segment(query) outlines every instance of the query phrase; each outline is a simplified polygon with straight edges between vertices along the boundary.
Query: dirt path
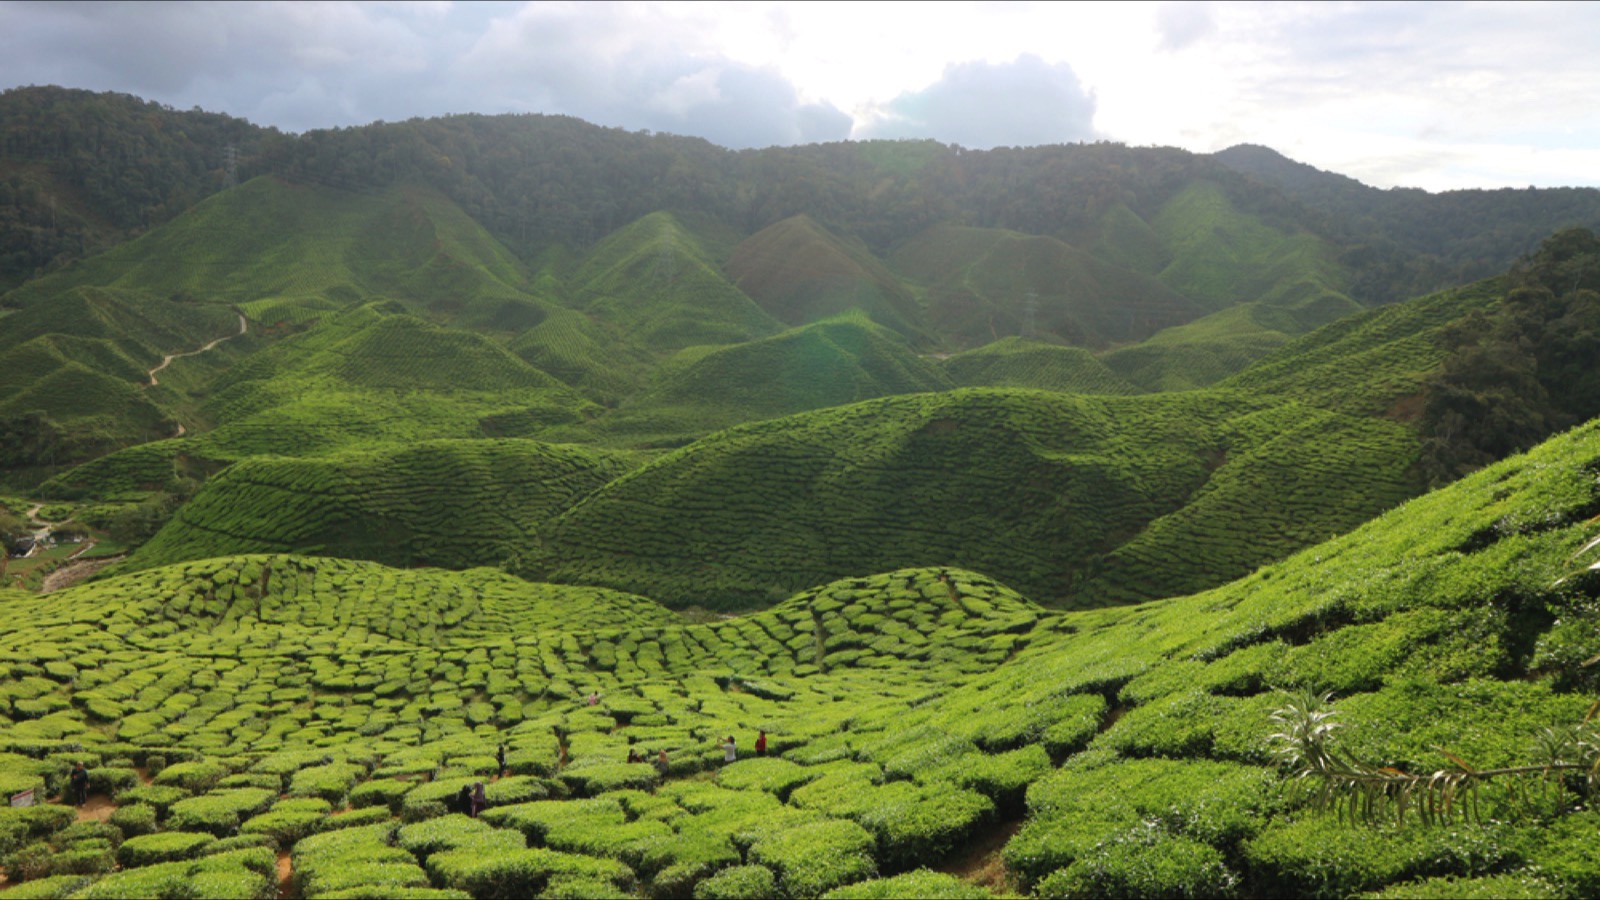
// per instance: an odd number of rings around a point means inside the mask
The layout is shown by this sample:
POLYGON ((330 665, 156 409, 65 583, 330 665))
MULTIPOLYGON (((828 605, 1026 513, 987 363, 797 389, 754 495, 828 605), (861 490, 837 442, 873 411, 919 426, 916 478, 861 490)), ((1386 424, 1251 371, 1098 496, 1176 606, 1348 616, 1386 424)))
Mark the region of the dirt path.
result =
POLYGON ((106 823, 118 807, 116 806, 106 794, 91 794, 85 804, 77 808, 77 821, 82 822, 92 821, 106 823))
POLYGON ((957 851, 941 865, 934 867, 935 871, 953 875, 965 881, 1007 896, 1017 890, 1002 856, 1003 848, 1024 824, 1024 818, 998 823, 974 838, 968 846, 957 851))
POLYGON ((65 566, 49 573, 42 581, 39 593, 44 594, 63 589, 79 583, 103 568, 126 558, 126 554, 72 562, 65 566))
MULTIPOLYGON (((214 340, 206 344, 197 350, 186 352, 166 355, 161 363, 148 372, 149 382, 148 387, 153 387, 158 385, 157 373, 169 366, 174 359, 194 356, 209 351, 221 343, 247 333, 247 319, 242 313, 238 315, 240 328, 238 334, 225 336, 214 340)), ((183 434, 181 423, 179 429, 179 435, 183 434)))
POLYGON ((293 896, 293 872, 291 854, 286 851, 278 853, 276 868, 278 883, 278 897, 285 900, 293 896))

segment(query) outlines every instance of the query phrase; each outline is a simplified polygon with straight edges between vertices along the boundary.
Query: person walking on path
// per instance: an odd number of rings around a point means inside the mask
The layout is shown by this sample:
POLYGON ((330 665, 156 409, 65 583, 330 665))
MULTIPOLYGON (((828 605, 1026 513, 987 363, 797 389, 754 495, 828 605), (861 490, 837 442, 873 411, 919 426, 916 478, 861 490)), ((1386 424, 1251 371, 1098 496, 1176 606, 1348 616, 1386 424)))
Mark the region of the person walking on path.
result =
POLYGON ((69 777, 69 784, 74 805, 83 806, 87 802, 90 784, 90 779, 84 765, 80 760, 73 768, 69 777))
POLYGON ((668 755, 666 749, 661 749, 654 764, 661 777, 665 779, 668 774, 669 768, 668 755))
POLYGON ((767 750, 767 738, 765 730, 758 731, 758 737, 754 746, 757 757, 765 757, 767 750))
POLYGON ((507 762, 506 749, 504 744, 498 745, 496 757, 499 775, 504 776, 507 766, 507 762))
POLYGON ((454 804, 457 812, 470 816, 473 815, 472 809, 473 805, 473 793, 470 786, 463 785, 455 796, 454 804))
POLYGON ((724 752, 725 763, 730 763, 736 761, 737 757, 735 740, 734 736, 729 735, 721 746, 724 752))
POLYGON ((488 807, 485 785, 481 781, 475 783, 473 789, 470 801, 471 809, 470 816, 476 818, 488 807))

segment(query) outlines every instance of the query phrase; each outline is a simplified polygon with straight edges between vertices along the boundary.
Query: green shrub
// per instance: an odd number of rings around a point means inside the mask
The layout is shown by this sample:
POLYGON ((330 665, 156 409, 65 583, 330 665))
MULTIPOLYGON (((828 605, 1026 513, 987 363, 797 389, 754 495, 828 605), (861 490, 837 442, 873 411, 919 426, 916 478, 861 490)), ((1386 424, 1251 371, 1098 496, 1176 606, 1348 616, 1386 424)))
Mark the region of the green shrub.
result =
POLYGON ((130 868, 180 860, 194 859, 202 855, 206 847, 214 843, 218 838, 212 834, 175 831, 135 836, 124 842, 117 854, 117 860, 123 867, 130 868))
POLYGON ((319 830, 327 831, 358 827, 390 822, 393 816, 386 807, 369 807, 331 814, 322 821, 319 830))
POLYGON ((166 821, 166 827, 176 830, 206 831, 219 837, 226 837, 238 832, 241 818, 257 813, 267 808, 276 797, 275 792, 257 788, 240 788, 219 791, 181 800, 173 804, 166 821))
POLYGON ((1239 878, 1227 865, 1221 851, 1207 844, 1166 832, 1158 827, 1140 825, 1107 841, 1088 854, 1039 881, 1033 893, 1039 897, 1163 897, 1186 898, 1231 897, 1237 893, 1239 878))
POLYGON ((71 874, 49 876, 12 884, 5 891, 6 900, 57 900, 75 895, 93 881, 93 877, 71 874))
POLYGON ((716 783, 735 790, 761 790, 774 794, 780 799, 785 799, 793 789, 810 781, 818 776, 817 772, 785 759, 775 757, 741 759, 718 770, 716 783))
POLYGON ((762 900, 778 896, 777 878, 771 869, 758 865, 741 865, 725 869, 697 884, 693 894, 694 900, 762 900))
POLYGON ((320 797, 336 807, 343 807, 350 791, 360 776, 364 775, 366 770, 360 766, 337 762, 324 765, 306 767, 294 773, 289 788, 289 794, 297 796, 320 797))
POLYGON ((482 820, 454 814, 402 826, 397 833, 396 844, 414 855, 424 864, 432 853, 443 851, 473 849, 486 854, 525 848, 527 843, 519 832, 495 828, 482 820))
POLYGON ((218 789, 223 789, 249 787, 266 789, 276 793, 283 791, 283 782, 280 776, 268 773, 256 773, 252 772, 228 775, 220 779, 214 786, 218 789))
POLYGON ((1243 857, 1253 879, 1266 893, 1321 897, 1341 897, 1423 877, 1487 875, 1530 860, 1525 858, 1528 836, 1523 830, 1504 825, 1459 825, 1448 828, 1354 828, 1332 815, 1307 815, 1295 820, 1276 822, 1243 844, 1243 857))
POLYGON ((156 809, 152 806, 143 802, 119 807, 109 816, 109 822, 121 829, 126 836, 146 835, 155 832, 157 828, 156 809))
POLYGON ((1379 891, 1360 896, 1379 900, 1543 900, 1582 895, 1564 891, 1537 875, 1525 872, 1470 878, 1446 877, 1430 878, 1391 886, 1379 891))
POLYGON ((119 804, 147 804, 156 811, 158 818, 164 818, 169 812, 172 805, 193 795, 187 789, 175 786, 142 785, 126 791, 116 799, 119 804))
POLYGON ((562 770, 558 777, 578 796, 596 796, 607 792, 621 790, 650 790, 660 782, 660 776, 654 766, 623 762, 618 763, 591 765, 576 768, 570 767, 562 770))
POLYGON ((403 797, 417 785, 413 782, 391 778, 375 778, 356 786, 349 794, 349 805, 358 808, 385 805, 394 815, 399 815, 402 809, 403 797))
POLYGON ((76 811, 71 807, 53 804, 42 804, 30 807, 0 806, 0 856, 19 849, 34 840, 66 827, 76 819, 76 811))
POLYGON ((930 900, 987 900, 993 896, 989 891, 948 874, 920 869, 892 877, 859 882, 834 889, 823 895, 824 900, 895 900, 912 897, 930 900))
POLYGON ((128 768, 114 768, 101 767, 88 770, 90 778, 90 792, 95 793, 102 793, 112 797, 118 797, 125 791, 141 784, 138 773, 128 768))
POLYGON ((876 867, 870 854, 876 843, 871 834, 855 823, 837 820, 824 820, 774 832, 755 842, 750 848, 749 861, 770 868, 777 874, 780 887, 791 896, 817 896, 839 886, 876 875, 876 867))
POLYGON ((213 761, 190 761, 175 763, 160 770, 158 774, 154 775, 152 783, 157 786, 171 786, 180 787, 194 794, 204 793, 217 785, 220 780, 232 772, 228 767, 213 761))
POLYGON ((635 896, 634 892, 621 890, 615 883, 600 877, 573 875, 557 875, 551 877, 547 885, 538 896, 540 900, 632 900, 635 896))
POLYGON ((623 890, 632 890, 635 879, 633 871, 617 861, 598 859, 541 848, 525 848, 487 856, 472 850, 458 850, 439 852, 430 856, 426 867, 437 883, 466 892, 477 898, 523 898, 538 895, 555 877, 576 877, 603 880, 623 890))
POLYGON ((1097 847, 1143 823, 1156 823, 1170 832, 1224 849, 1260 831, 1279 802, 1278 774, 1270 770, 1214 761, 1121 760, 1103 753, 1076 756, 1072 762, 1031 785, 1026 794, 1032 816, 1003 852, 1007 865, 1028 881, 1040 879, 1095 851, 1097 847))
POLYGON ((302 838, 319 830, 328 819, 331 807, 328 801, 319 797, 280 800, 267 811, 250 818, 240 825, 240 832, 246 834, 260 834, 271 838, 277 846, 288 847, 302 838))
POLYGON ((206 847, 204 851, 204 855, 213 855, 245 849, 264 848, 275 853, 280 847, 270 836, 259 834, 241 834, 230 837, 219 839, 214 843, 206 847))
POLYGON ((998 808, 1013 815, 1022 811, 1027 787, 1051 770, 1051 760, 1044 746, 1036 744, 997 754, 970 754, 941 768, 918 774, 918 781, 945 781, 957 787, 975 791, 991 799, 998 808))

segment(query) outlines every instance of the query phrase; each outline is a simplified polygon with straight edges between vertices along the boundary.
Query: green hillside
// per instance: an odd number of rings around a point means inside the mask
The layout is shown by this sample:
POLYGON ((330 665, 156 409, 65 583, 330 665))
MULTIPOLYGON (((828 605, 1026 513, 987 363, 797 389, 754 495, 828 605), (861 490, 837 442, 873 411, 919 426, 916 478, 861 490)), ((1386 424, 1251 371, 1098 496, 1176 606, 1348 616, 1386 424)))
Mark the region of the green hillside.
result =
POLYGON ((0 470, 48 472, 53 467, 85 460, 125 446, 171 436, 177 426, 164 393, 150 390, 148 371, 160 365, 165 354, 192 351, 216 339, 238 334, 238 315, 222 307, 203 307, 128 291, 80 288, 65 293, 47 307, 32 307, 8 316, 0 333, 0 432, 7 436, 0 454, 0 470))
POLYGON ((384 442, 531 434, 544 426, 578 420, 595 408, 577 393, 481 335, 435 326, 383 304, 371 304, 341 314, 313 330, 282 339, 231 369, 216 382, 204 406, 205 418, 217 427, 195 438, 200 453, 217 458, 238 458, 260 454, 311 455, 384 442))
POLYGON ((1288 233, 1238 209, 1218 184, 1199 180, 1172 197, 1149 222, 1151 229, 1169 250, 1170 260, 1156 274, 1165 284, 1213 311, 1237 302, 1262 301, 1277 307, 1325 309, 1325 322, 1361 307, 1343 294, 1343 279, 1334 244, 1308 233, 1288 233))
POLYGON ((1592 707, 1593 601, 1600 426, 1591 424, 1229 585, 1187 598, 1078 613, 1051 614, 985 576, 953 568, 904 569, 823 584, 756 615, 685 625, 641 598, 591 589, 526 584, 496 572, 404 572, 361 562, 250 555, 165 567, 39 597, 6 593, 0 645, 13 674, 0 699, 0 745, 8 788, 57 794, 74 760, 89 764, 92 790, 114 805, 110 825, 74 825, 72 808, 50 804, 0 815, 0 839, 26 894, 144 895, 153 891, 263 895, 276 887, 280 849, 303 896, 449 890, 484 897, 515 893, 710 895, 738 890, 798 897, 1134 894, 1170 896, 1588 896, 1600 888, 1592 836, 1599 825, 1581 779, 1557 789, 1539 774, 1552 757, 1575 770, 1593 763, 1592 707), (1363 776, 1414 794, 1404 813, 1384 802, 1377 825, 1358 825, 1316 803, 1322 776, 1283 754, 1300 690, 1332 692, 1317 740, 1363 776), (487 782, 488 809, 475 821, 448 810, 448 798, 475 781, 487 782), (1438 784, 1452 780, 1472 803, 1442 809, 1438 784), (622 762, 629 750, 668 754, 665 769, 622 762), (740 759, 724 764, 719 742, 733 734, 740 759), (768 757, 749 755, 758 728, 768 736, 768 757))
POLYGON ((738 243, 726 263, 726 272, 735 285, 776 319, 792 326, 807 323, 859 308, 880 324, 912 337, 924 336, 923 314, 908 290, 864 246, 833 234, 808 216, 800 214, 769 226, 738 243))
POLYGON ((476 327, 516 331, 539 322, 545 305, 520 289, 526 279, 520 263, 455 205, 431 189, 399 186, 382 192, 358 193, 288 183, 265 176, 209 198, 169 224, 64 271, 30 282, 5 296, 5 303, 25 308, 49 301, 77 286, 98 286, 237 305, 264 325, 289 324, 305 316, 300 309, 322 310, 376 296, 401 300, 420 313, 476 327))
POLYGON ((949 357, 942 364, 945 373, 959 387, 979 387, 1026 388, 1090 394, 1135 394, 1139 390, 1116 375, 1089 350, 1041 343, 1010 337, 949 357))
POLYGON ((671 607, 746 608, 760 606, 805 584, 897 567, 948 564, 988 572, 1047 604, 1084 607, 1166 595, 1222 582, 1296 548, 1345 530, 1418 491, 1408 467, 1415 456, 1416 439, 1402 426, 1286 405, 1272 407, 1240 394, 1195 393, 1129 397, 1086 397, 1025 391, 963 390, 878 400, 725 430, 653 462, 606 486, 554 521, 524 572, 553 581, 602 585, 647 594, 671 607), (1175 557, 1142 570, 1114 553, 1145 561, 1147 552, 1175 557), (1326 442, 1310 439, 1326 431, 1337 437, 1326 442))
POLYGON ((604 441, 625 445, 679 445, 721 429, 746 422, 847 404, 882 396, 946 390, 954 386, 934 365, 915 354, 900 335, 872 322, 858 310, 788 330, 772 337, 721 347, 691 347, 667 362, 654 379, 654 384, 617 409, 577 429, 556 429, 550 434, 597 435, 604 441))
POLYGON ((1152 277, 1114 266, 1056 239, 1003 230, 939 225, 897 247, 888 262, 908 277, 927 286, 927 315, 934 328, 962 347, 986 343, 1003 336, 1049 335, 1075 344, 1093 346, 1140 340, 1162 329, 1194 319, 1203 311, 1192 301, 1152 277))
POLYGON ((630 340, 654 351, 671 351, 694 345, 736 343, 770 335, 783 327, 729 282, 697 239, 669 213, 654 213, 614 233, 599 243, 570 279, 572 299, 591 316, 612 323, 630 340))
POLYGON ((1448 353, 1440 340, 1443 329, 1473 313, 1487 311, 1504 293, 1504 284, 1498 279, 1438 293, 1352 316, 1289 342, 1220 385, 1263 395, 1290 397, 1298 401, 1358 415, 1389 415, 1404 421, 1415 416, 1423 376, 1435 369, 1448 353))
POLYGON ((395 448, 352 451, 311 459, 268 457, 242 460, 217 476, 123 567, 133 569, 242 553, 290 552, 375 561, 401 567, 418 565, 465 568, 506 562, 533 544, 549 519, 630 468, 620 456, 604 452, 507 439, 423 442, 395 448))

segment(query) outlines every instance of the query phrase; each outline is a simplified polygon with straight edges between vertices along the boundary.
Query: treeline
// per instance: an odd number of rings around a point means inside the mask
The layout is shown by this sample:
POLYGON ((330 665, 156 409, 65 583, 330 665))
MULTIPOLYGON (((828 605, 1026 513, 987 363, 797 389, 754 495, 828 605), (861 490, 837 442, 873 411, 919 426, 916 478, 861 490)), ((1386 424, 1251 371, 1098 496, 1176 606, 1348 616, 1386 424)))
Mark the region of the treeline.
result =
POLYGON ((849 142, 733 152, 696 138, 603 128, 568 117, 531 115, 465 115, 317 132, 272 144, 250 170, 356 190, 377 189, 399 182, 422 181, 441 189, 500 238, 524 253, 554 244, 584 246, 655 210, 707 216, 748 234, 800 212, 861 239, 879 253, 939 222, 1006 228, 1082 241, 1099 232, 1101 218, 1119 203, 1146 217, 1196 179, 1218 182, 1236 205, 1290 230, 1313 225, 1296 203, 1208 158, 1170 148, 1134 148, 1108 143, 972 151, 931 141, 849 142))
POLYGON ((1218 184, 1234 206, 1282 229, 1310 231, 1344 246, 1350 294, 1366 304, 1389 302, 1502 271, 1543 237, 1564 226, 1600 227, 1600 191, 1585 189, 1450 192, 1382 191, 1289 160, 1266 148, 1240 147, 1212 155, 1102 143, 974 151, 930 141, 848 142, 732 152, 697 138, 599 127, 568 116, 462 115, 284 135, 223 114, 177 110, 126 95, 42 87, 8 89, 0 99, 0 290, 160 223, 225 185, 231 146, 239 180, 263 174, 361 192, 417 181, 441 189, 513 250, 529 258, 552 246, 582 248, 654 210, 708 218, 747 235, 799 212, 862 239, 879 254, 937 222, 1005 228, 1086 244, 1100 234, 1103 216, 1120 205, 1147 219, 1182 189, 1200 179, 1218 184))
POLYGON ((1570 229, 1550 237, 1511 271, 1511 287, 1501 304, 1489 313, 1475 312, 1449 328, 1443 337, 1451 354, 1425 385, 1425 407, 1420 425, 1424 446, 1422 465, 1431 482, 1441 484, 1514 453, 1528 449, 1554 433, 1600 415, 1600 253, 1600 238, 1587 229, 1570 229))
POLYGON ((50 87, 28 87, 0 91, 0 291, 41 272, 101 250, 169 219, 225 185, 229 146, 241 161, 259 156, 264 141, 282 137, 276 132, 224 114, 180 110, 127 95, 50 87))
POLYGON ((1600 228, 1600 190, 1584 188, 1461 190, 1432 193, 1416 189, 1383 190, 1287 158, 1265 146, 1239 145, 1213 155, 1224 164, 1278 189, 1320 216, 1328 236, 1357 247, 1347 259, 1359 272, 1355 292, 1366 295, 1387 290, 1395 300, 1496 275, 1504 271, 1553 232, 1573 227, 1600 228))

